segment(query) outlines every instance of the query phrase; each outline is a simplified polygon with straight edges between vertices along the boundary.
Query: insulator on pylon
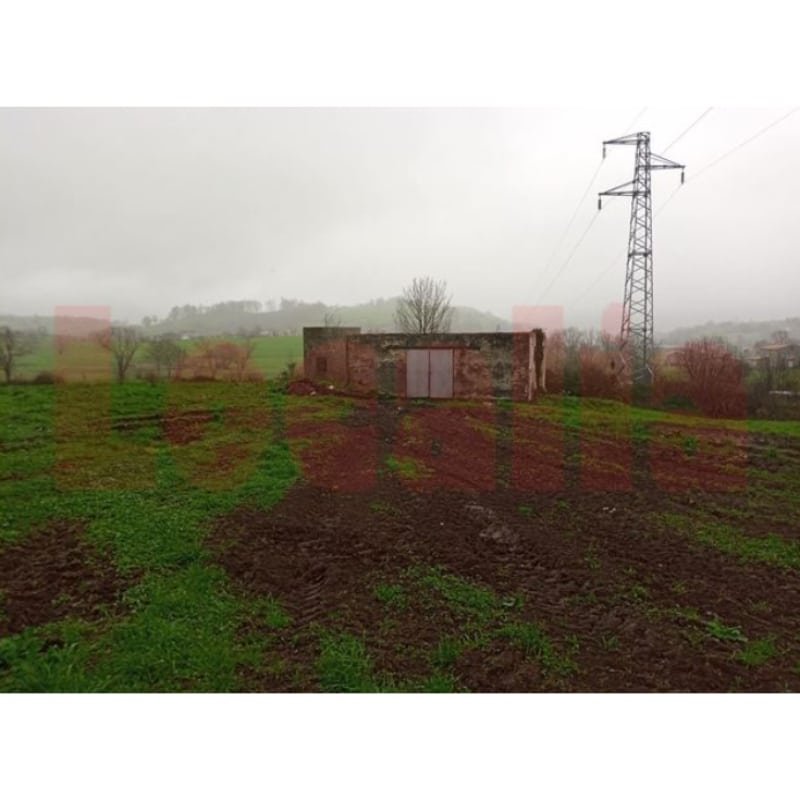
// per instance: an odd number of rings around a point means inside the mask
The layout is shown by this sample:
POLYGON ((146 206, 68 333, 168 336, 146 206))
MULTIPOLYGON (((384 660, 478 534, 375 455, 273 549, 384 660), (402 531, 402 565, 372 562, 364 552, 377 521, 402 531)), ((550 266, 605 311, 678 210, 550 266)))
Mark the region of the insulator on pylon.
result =
POLYGON ((681 173, 681 184, 684 184, 685 182, 685 173, 683 170, 681 173))
POLYGON ((598 198, 598 211, 601 210, 602 210, 602 200, 599 196, 598 198))
POLYGON ((604 160, 606 157, 606 146, 604 143, 603 148, 603 154, 602 156, 604 160))

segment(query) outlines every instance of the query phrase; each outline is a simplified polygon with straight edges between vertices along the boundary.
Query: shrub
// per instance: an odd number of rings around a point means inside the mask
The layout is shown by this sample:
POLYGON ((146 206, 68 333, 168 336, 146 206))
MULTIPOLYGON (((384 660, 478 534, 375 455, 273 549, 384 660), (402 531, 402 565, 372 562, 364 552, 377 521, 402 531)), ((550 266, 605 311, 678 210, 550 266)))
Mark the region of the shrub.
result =
POLYGON ((588 345, 581 346, 579 361, 580 365, 580 392, 582 396, 612 399, 625 399, 625 388, 619 379, 618 364, 619 357, 615 357, 609 352, 600 347, 588 345))
POLYGON ((136 371, 136 377, 147 382, 151 384, 159 383, 160 377, 157 371, 152 369, 141 369, 136 371))
POLYGON ((747 396, 743 376, 743 366, 736 356, 721 342, 710 338, 686 343, 675 355, 675 362, 682 370, 686 377, 686 394, 698 409, 711 416, 740 418, 745 416, 747 396))
POLYGON ((63 376, 53 372, 44 370, 37 373, 31 381, 32 384, 36 384, 47 385, 65 382, 63 376))

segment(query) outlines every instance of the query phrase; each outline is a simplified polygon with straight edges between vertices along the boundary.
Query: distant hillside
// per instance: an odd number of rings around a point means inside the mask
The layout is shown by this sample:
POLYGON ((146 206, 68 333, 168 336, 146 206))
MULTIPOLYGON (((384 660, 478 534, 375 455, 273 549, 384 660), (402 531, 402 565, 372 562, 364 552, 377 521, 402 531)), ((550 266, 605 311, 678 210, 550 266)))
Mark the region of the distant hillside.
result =
MULTIPOLYGON (((254 330, 282 335, 298 335, 304 326, 331 325, 359 326, 366 332, 393 331, 395 327, 393 317, 398 298, 378 299, 358 305, 340 307, 283 298, 277 308, 270 309, 255 301, 227 301, 210 306, 176 305, 164 319, 146 315, 141 322, 142 330, 151 335, 166 333, 188 334, 196 336, 234 334, 242 330, 254 330)), ((454 331, 481 332, 511 329, 510 322, 493 314, 468 307, 455 306, 452 327, 454 331)), ((48 333, 54 332, 52 317, 0 315, 0 325, 19 330, 42 330, 48 333)))
MULTIPOLYGON (((284 298, 274 307, 265 306, 257 301, 228 301, 209 306, 175 306, 165 318, 145 317, 140 325, 147 334, 176 333, 196 336, 234 334, 242 330, 255 330, 282 335, 298 335, 304 326, 329 324, 361 327, 364 332, 395 331, 394 314, 398 298, 381 298, 352 306, 330 306, 320 302, 314 303, 284 298)), ((709 322, 699 325, 678 328, 656 337, 664 345, 678 345, 687 341, 707 337, 719 337, 739 348, 750 348, 757 342, 771 339, 774 332, 785 331, 791 339, 800 341, 800 316, 781 320, 709 322)), ((463 306, 455 306, 452 329, 457 332, 511 331, 511 322, 494 314, 463 306)), ((53 332, 53 317, 0 314, 0 325, 20 330, 53 332)))
MULTIPOLYGON (((267 310, 252 301, 234 301, 203 308, 191 306, 175 307, 165 319, 153 322, 145 318, 145 327, 154 333, 185 333, 198 335, 234 333, 242 329, 252 329, 279 334, 298 334, 304 326, 329 324, 361 327, 365 331, 378 332, 395 330, 394 313, 398 298, 378 299, 354 306, 330 306, 323 303, 310 303, 284 298, 277 309, 267 310)), ((509 322, 493 314, 466 307, 454 307, 453 331, 490 331, 511 329, 509 322)))
POLYGON ((0 328, 4 327, 8 327, 14 330, 34 332, 38 332, 53 333, 53 318, 37 315, 27 316, 7 314, 0 314, 0 328))
POLYGON ((702 325, 678 328, 658 338, 664 344, 678 345, 687 341, 710 337, 720 337, 735 347, 742 348, 752 347, 756 342, 770 340, 774 332, 785 331, 791 339, 800 341, 800 317, 779 320, 736 322, 708 322, 702 325))

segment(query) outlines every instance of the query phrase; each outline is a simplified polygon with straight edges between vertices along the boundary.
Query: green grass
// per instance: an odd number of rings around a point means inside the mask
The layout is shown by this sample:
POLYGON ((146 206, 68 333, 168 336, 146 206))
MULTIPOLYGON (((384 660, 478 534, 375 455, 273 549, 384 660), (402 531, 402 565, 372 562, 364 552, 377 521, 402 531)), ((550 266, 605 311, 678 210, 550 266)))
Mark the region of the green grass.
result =
POLYGON ((328 692, 374 692, 379 688, 373 676, 373 665, 362 640, 350 634, 325 632, 321 638, 320 654, 316 663, 316 669, 321 688, 328 692))
POLYGON ((461 691, 459 684, 455 677, 447 673, 435 670, 429 677, 417 684, 412 683, 407 686, 407 691, 417 691, 425 693, 453 693, 461 691))
POLYGON ((405 589, 401 585, 381 583, 375 587, 375 595, 381 602, 390 607, 399 610, 406 608, 407 604, 407 599, 405 589))
POLYGON ((294 336, 276 336, 258 337, 252 359, 254 367, 268 377, 276 377, 286 366, 291 361, 301 367, 303 359, 303 347, 301 334, 294 336))
POLYGON ((480 650, 497 638, 509 640, 529 657, 539 662, 546 674, 552 677, 563 678, 577 670, 572 656, 563 654, 549 639, 542 628, 531 622, 520 619, 524 604, 519 597, 501 598, 492 591, 463 578, 446 572, 439 568, 411 569, 409 574, 420 590, 431 592, 443 600, 462 621, 458 635, 449 635, 442 638, 431 655, 431 662, 434 668, 444 670, 451 669, 461 654, 468 649, 480 650))
POLYGON ((404 479, 413 480, 425 477, 429 473, 425 466, 411 457, 397 457, 389 454, 384 462, 388 470, 404 479))
POLYGON ((706 622, 706 626, 709 634, 715 638, 724 641, 746 642, 747 638, 738 627, 726 625, 719 620, 715 618, 706 622))
POLYGON ((689 456, 693 456, 697 454, 698 448, 698 442, 696 436, 685 436, 682 445, 684 453, 689 456))
POLYGON ((434 663, 431 673, 423 679, 407 680, 388 675, 376 674, 373 662, 362 639, 347 632, 322 630, 320 634, 320 652, 315 664, 316 675, 321 689, 327 692, 344 693, 407 692, 438 693, 449 693, 461 691, 458 681, 447 669, 449 665, 434 663))
MULTIPOLYGON (((260 336, 255 338, 255 347, 251 358, 250 367, 266 377, 273 378, 279 375, 286 367, 289 361, 301 366, 303 358, 302 335, 291 336, 260 336)), ((22 380, 29 380, 42 371, 52 371, 62 364, 71 364, 68 356, 58 357, 55 351, 52 337, 47 336, 42 338, 35 350, 31 353, 19 359, 15 377, 22 380)), ((92 369, 96 369, 99 364, 105 365, 107 372, 106 379, 111 377, 111 359, 107 353, 91 354, 92 369)), ((140 347, 131 366, 130 378, 135 374, 136 369, 148 366, 145 347, 140 347)), ((180 340, 180 344, 187 352, 191 352, 198 342, 191 340, 180 340)), ((241 342, 241 337, 212 337, 208 339, 241 342)))
POLYGON ((749 537, 736 531, 725 525, 710 525, 706 524, 695 532, 699 540, 729 554, 735 555, 746 561, 757 561, 772 565, 800 569, 800 545, 795 542, 788 542, 776 534, 770 534, 762 538, 749 537))
POLYGON ((488 621, 500 606, 500 602, 496 595, 490 590, 479 586, 458 576, 447 573, 440 568, 435 567, 422 570, 412 570, 411 574, 417 579, 421 587, 436 592, 456 611, 479 622, 488 621))
MULTIPOLYGON (((120 385, 0 386, 0 547, 20 540, 52 519, 81 521, 85 535, 132 584, 119 609, 91 622, 69 619, 28 629, 0 641, 0 691, 230 691, 242 688, 242 667, 269 664, 271 642, 293 631, 293 623, 277 597, 254 599, 240 595, 212 560, 205 540, 214 520, 242 504, 267 509, 280 500, 299 474, 294 455, 282 436, 288 420, 340 421, 352 411, 353 402, 339 397, 287 397, 265 385, 219 383, 150 385, 142 382, 120 385), (164 438, 158 415, 182 411, 209 411, 200 440, 179 445, 164 438), (238 447, 235 463, 226 473, 216 466, 219 452, 238 447), (242 639, 242 629, 258 630, 260 634, 242 639)), ((448 620, 437 643, 425 653, 430 672, 412 683, 401 676, 376 675, 365 638, 330 631, 320 637, 320 657, 314 664, 321 686, 336 691, 451 691, 459 686, 454 674, 460 654, 485 648, 500 639, 541 663, 544 674, 561 680, 576 666, 575 647, 547 637, 546 626, 523 611, 519 597, 502 597, 480 583, 433 566, 423 566, 364 586, 384 607, 387 635, 403 614, 420 603, 448 620)), ((667 510, 657 508, 641 517, 647 535, 678 535, 730 557, 778 568, 800 569, 800 543, 779 534, 796 509, 800 483, 791 445, 772 448, 770 469, 749 468, 747 485, 730 504, 725 497, 667 498, 667 510)), ((535 405, 514 406, 515 412, 567 428, 574 437, 605 440, 621 431, 647 442, 665 436, 681 452, 702 452, 709 420, 622 406, 609 401, 546 398, 535 405)), ((698 614, 689 628, 701 641, 738 642, 737 659, 754 667, 778 654, 773 639, 748 641, 739 626, 698 614)), ((800 435, 799 423, 713 422, 723 432, 759 431, 759 435, 789 437, 800 435)), ((530 499, 516 509, 525 517, 570 513, 570 500, 561 497, 542 506, 530 499)), ((408 480, 427 476, 426 468, 414 459, 389 457, 386 469, 408 480)), ((582 554, 591 568, 603 567, 590 537, 582 554)), ((626 597, 650 607, 645 585, 634 584, 626 597)), ((375 515, 401 513, 378 499, 370 506, 375 515)), ((681 583, 673 585, 676 595, 688 591, 681 583)), ((600 602, 593 593, 583 593, 588 602, 600 602)))
POLYGON ((440 640, 431 656, 431 662, 434 667, 440 669, 449 669, 453 667, 461 653, 465 650, 466 646, 465 642, 454 637, 445 637, 440 640))
POLYGON ((748 666, 755 667, 760 666, 778 654, 773 637, 768 637, 748 642, 744 646, 738 655, 738 659, 748 666))
MULTIPOLYGON (((176 460, 180 449, 157 437, 155 428, 134 436, 111 432, 96 437, 86 433, 96 412, 95 396, 83 386, 12 388, 0 393, 0 409, 4 420, 22 418, 21 423, 2 428, 5 443, 15 442, 13 449, 2 453, 2 468, 17 473, 14 480, 0 482, 0 540, 14 541, 50 519, 66 518, 86 521, 88 539, 111 558, 118 570, 136 581, 125 596, 121 613, 88 623, 72 620, 31 628, 3 640, 0 650, 0 691, 229 691, 239 688, 238 666, 259 657, 254 644, 241 641, 236 633, 243 621, 258 613, 269 627, 284 627, 288 620, 278 607, 264 600, 258 609, 231 591, 225 574, 211 562, 203 541, 214 518, 244 503, 266 509, 280 499, 299 473, 286 444, 274 441, 269 430, 249 434, 258 451, 248 472, 226 490, 201 488, 189 481, 176 460), (99 467, 84 469, 75 485, 58 483, 51 468, 65 453, 99 467), (59 402, 67 412, 58 441, 53 438, 59 402), (116 489, 107 480, 118 467, 122 476, 116 489), (30 410, 26 416, 19 411, 25 403, 30 410)), ((210 392, 205 385, 181 385, 180 396, 205 406, 216 403, 226 409, 260 404, 265 412, 281 413, 284 397, 267 392, 247 396, 210 392)), ((111 386, 110 406, 103 406, 103 413, 120 419, 134 410, 158 411, 169 398, 145 385, 111 386)), ((208 447, 218 445, 212 434, 208 447)))
POLYGON ((535 659, 545 671, 557 676, 565 677, 574 673, 577 668, 572 658, 558 652, 541 628, 534 624, 523 622, 514 622, 505 625, 498 631, 498 635, 508 639, 523 650, 525 654, 535 659))
POLYGON ((763 536, 749 536, 728 523, 711 521, 704 516, 692 517, 684 514, 668 513, 659 513, 655 516, 671 529, 695 539, 705 545, 742 560, 795 569, 800 569, 800 545, 796 541, 786 540, 776 534, 770 534, 763 536))
POLYGON ((259 597, 251 603, 252 616, 261 621, 269 628, 278 630, 279 629, 287 628, 292 622, 291 618, 277 599, 271 596, 259 597))
POLYGON ((371 502, 369 507, 372 512, 379 515, 390 517, 396 517, 400 512, 396 507, 385 501, 377 500, 371 502))

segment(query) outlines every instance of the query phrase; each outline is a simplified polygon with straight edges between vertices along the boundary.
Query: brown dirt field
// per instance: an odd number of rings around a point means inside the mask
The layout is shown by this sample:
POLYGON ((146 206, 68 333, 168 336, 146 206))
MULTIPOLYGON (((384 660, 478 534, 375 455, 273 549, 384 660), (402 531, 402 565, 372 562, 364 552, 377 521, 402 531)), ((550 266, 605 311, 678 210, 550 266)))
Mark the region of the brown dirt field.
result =
POLYGON ((523 603, 520 619, 538 624, 561 652, 572 651, 577 670, 567 677, 552 678, 510 641, 495 637, 462 653, 451 667, 462 687, 475 691, 800 691, 800 580, 795 572, 742 562, 692 542, 677 532, 647 521, 650 510, 668 508, 673 499, 661 492, 579 493, 558 496, 532 495, 509 490, 478 493, 450 491, 412 492, 396 480, 383 480, 373 493, 343 493, 299 483, 271 513, 241 509, 219 521, 208 543, 238 589, 250 596, 274 595, 293 617, 293 625, 274 636, 275 657, 289 667, 278 673, 252 675, 253 690, 312 690, 318 687, 312 668, 319 648, 314 623, 362 636, 377 669, 402 679, 421 678, 430 673, 430 658, 441 638, 460 634, 459 621, 447 604, 430 606, 411 594, 404 609, 392 612, 374 595, 377 584, 402 581, 409 568, 434 565, 492 591, 499 597, 521 596, 523 603), (741 643, 711 637, 708 626, 715 619, 740 628, 749 640, 775 636, 779 653, 759 666, 749 666, 736 657, 741 643))
POLYGON ((207 426, 214 418, 214 413, 207 411, 200 410, 196 411, 187 411, 173 412, 164 416, 162 423, 165 438, 173 445, 185 445, 202 439, 207 426))
POLYGON ((654 438, 650 448, 651 466, 653 477, 659 487, 667 491, 677 492, 701 489, 712 492, 735 492, 743 490, 747 484, 748 447, 746 434, 734 431, 694 429, 689 430, 663 424, 653 426, 654 438), (690 445, 696 452, 687 451, 686 444, 690 445))
POLYGON ((373 422, 364 424, 358 419, 350 421, 300 419, 290 419, 287 424, 287 438, 293 454, 312 483, 319 488, 351 492, 368 490, 375 486, 378 470, 378 432, 373 422))
POLYGON ((511 470, 512 484, 517 489, 535 492, 554 492, 563 491, 566 485, 567 443, 564 431, 547 421, 522 417, 517 411, 514 416, 511 430, 512 440, 511 470))
POLYGON ((412 460, 418 467, 420 474, 407 480, 409 487, 423 493, 439 489, 462 490, 489 490, 494 486, 497 469, 495 430, 495 412, 490 403, 485 405, 454 409, 446 406, 416 408, 409 414, 403 406, 398 417, 392 453, 396 458, 412 460))
POLYGON ((123 580, 106 560, 80 537, 82 526, 76 522, 59 521, 51 524, 17 543, 5 546, 0 552, 0 638, 23 631, 27 627, 56 621, 69 617, 96 619, 108 608, 116 606, 123 592, 130 584, 128 580, 123 580))

